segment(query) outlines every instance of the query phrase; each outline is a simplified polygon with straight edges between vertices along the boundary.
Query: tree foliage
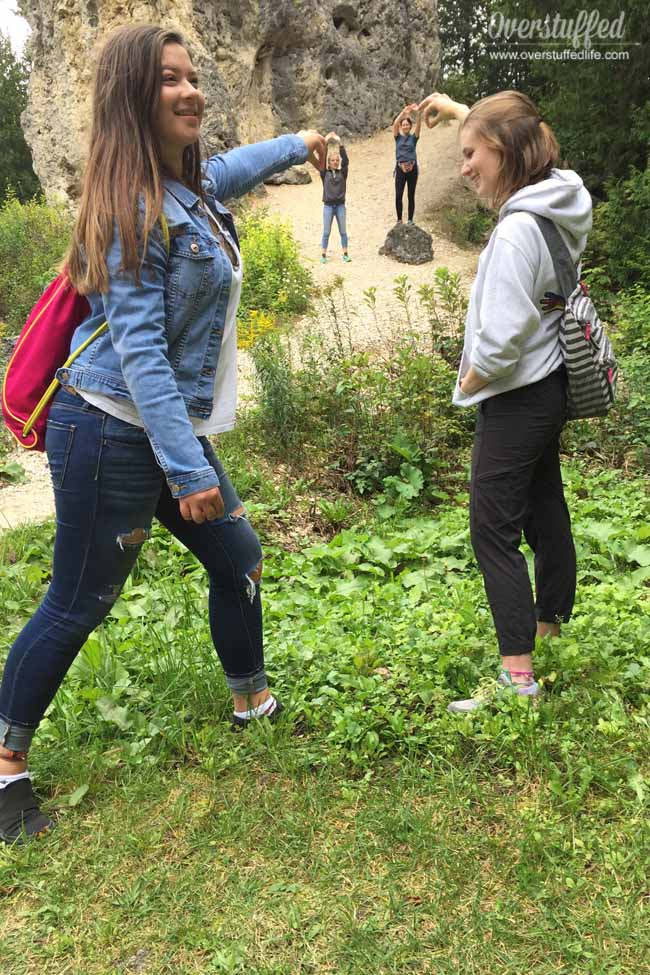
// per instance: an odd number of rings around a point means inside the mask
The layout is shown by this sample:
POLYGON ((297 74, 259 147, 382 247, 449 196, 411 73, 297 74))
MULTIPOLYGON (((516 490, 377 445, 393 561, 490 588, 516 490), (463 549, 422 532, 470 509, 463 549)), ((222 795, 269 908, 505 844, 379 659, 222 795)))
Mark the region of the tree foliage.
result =
POLYGON ((0 143, 2 147, 0 158, 0 203, 12 192, 20 201, 26 201, 40 191, 40 184, 33 170, 31 154, 20 125, 20 117, 27 104, 27 83, 29 75, 29 64, 24 58, 18 59, 14 54, 8 37, 0 31, 0 143))
POLYGON ((645 0, 599 0, 597 10, 601 18, 612 20, 624 12, 624 36, 622 41, 596 41, 600 59, 551 60, 551 51, 571 48, 569 39, 541 44, 491 37, 488 29, 491 15, 501 13, 507 18, 543 20, 557 15, 566 21, 575 20, 585 5, 579 0, 535 0, 534 7, 529 0, 439 0, 444 84, 451 95, 470 102, 498 90, 513 88, 530 95, 555 130, 567 164, 578 171, 594 194, 602 195, 606 181, 626 178, 632 167, 642 168, 647 165, 650 134, 650 27, 645 0), (522 50, 545 51, 550 55, 548 60, 521 60, 522 50), (626 59, 612 60, 604 55, 606 51, 626 51, 626 59))

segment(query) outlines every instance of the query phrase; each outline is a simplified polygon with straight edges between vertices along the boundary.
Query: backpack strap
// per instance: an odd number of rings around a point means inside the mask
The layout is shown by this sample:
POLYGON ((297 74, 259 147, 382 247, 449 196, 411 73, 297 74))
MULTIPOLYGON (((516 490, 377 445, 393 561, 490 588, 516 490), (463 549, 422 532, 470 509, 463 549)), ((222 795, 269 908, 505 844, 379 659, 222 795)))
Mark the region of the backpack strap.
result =
POLYGON ((555 223, 550 219, 529 211, 516 211, 529 213, 535 220, 544 238, 551 257, 562 297, 568 299, 578 284, 578 273, 570 253, 555 223))

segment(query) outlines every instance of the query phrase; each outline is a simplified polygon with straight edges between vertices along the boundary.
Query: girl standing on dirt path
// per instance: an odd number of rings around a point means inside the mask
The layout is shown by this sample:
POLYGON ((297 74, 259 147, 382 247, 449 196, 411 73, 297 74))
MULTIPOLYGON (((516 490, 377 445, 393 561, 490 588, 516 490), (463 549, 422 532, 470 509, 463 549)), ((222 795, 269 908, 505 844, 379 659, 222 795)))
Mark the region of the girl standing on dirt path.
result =
POLYGON ((408 224, 413 224, 415 209, 415 194, 418 177, 418 167, 416 149, 421 129, 422 115, 417 104, 411 104, 404 107, 394 120, 392 126, 396 149, 396 164, 394 173, 395 183, 395 200, 397 223, 402 223, 403 213, 403 199, 404 187, 408 186, 408 224), (415 129, 409 116, 413 111, 416 115, 415 129))
POLYGON ((44 599, 10 649, 0 690, 0 839, 10 843, 38 834, 53 824, 38 808, 27 769, 27 755, 35 730, 81 646, 112 608, 156 517, 198 557, 209 575, 209 627, 234 700, 233 727, 243 727, 257 717, 275 718, 281 707, 269 691, 264 666, 260 588, 263 552, 237 495, 206 436, 233 428, 236 402, 236 315, 243 274, 233 218, 220 201, 243 195, 268 176, 308 159, 320 170, 324 164, 325 141, 317 132, 303 132, 240 148, 201 162, 198 142, 205 101, 185 43, 178 33, 150 25, 117 29, 105 43, 96 68, 91 149, 68 264, 71 281, 90 301, 90 315, 76 330, 71 347, 76 348, 105 320, 110 327, 58 376, 62 385, 49 414, 46 445, 55 493, 57 524, 52 581, 44 599))
POLYGON ((559 318, 565 309, 553 262, 536 216, 553 221, 577 266, 586 245, 592 219, 591 197, 576 172, 556 169, 560 146, 528 96, 509 90, 478 101, 471 109, 435 92, 420 104, 430 128, 446 117, 461 121, 462 175, 471 180, 477 194, 499 210, 498 224, 480 257, 467 314, 463 354, 454 399, 457 406, 478 406, 470 491, 470 524, 472 544, 483 576, 502 657, 502 670, 497 680, 468 699, 453 702, 448 709, 455 713, 469 713, 487 702, 496 691, 536 698, 541 690, 534 678, 532 656, 536 637, 559 636, 561 623, 570 620, 576 587, 576 556, 560 470, 559 437, 567 415, 566 375, 559 340, 559 318), (522 532, 535 555, 535 601, 520 543, 522 532))
POLYGON ((325 169, 320 172, 321 179, 323 183, 323 231, 321 243, 321 262, 325 263, 327 259, 327 251, 333 219, 336 218, 340 236, 343 253, 343 259, 346 263, 351 260, 348 253, 348 239, 346 223, 346 188, 349 163, 347 152, 338 135, 332 131, 326 135, 327 152, 325 169))

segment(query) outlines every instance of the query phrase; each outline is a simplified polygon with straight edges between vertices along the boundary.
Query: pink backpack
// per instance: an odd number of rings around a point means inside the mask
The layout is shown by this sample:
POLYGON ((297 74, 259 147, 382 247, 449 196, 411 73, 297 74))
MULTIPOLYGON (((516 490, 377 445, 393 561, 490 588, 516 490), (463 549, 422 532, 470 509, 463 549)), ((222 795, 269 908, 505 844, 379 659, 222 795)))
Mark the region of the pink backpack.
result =
MULTIPOLYGON (((59 368, 71 365, 81 352, 109 327, 107 322, 102 323, 86 341, 70 355, 70 346, 74 331, 89 314, 90 308, 87 299, 75 291, 64 270, 47 288, 32 310, 15 346, 7 367, 2 388, 2 412, 5 423, 19 445, 24 448, 41 451, 45 450, 45 434, 50 402, 60 384, 54 375, 59 368)), ((166 247, 169 254, 169 233, 166 219, 161 215, 161 225, 166 247)))
MULTIPOLYGON (((45 433, 49 403, 59 384, 53 377, 59 366, 70 363, 82 349, 68 359, 73 332, 89 313, 89 302, 72 287, 64 271, 51 283, 35 305, 20 335, 8 364, 2 388, 2 411, 5 423, 20 446, 41 451, 45 449, 45 433)), ((93 335, 86 345, 107 327, 105 322, 93 335)))

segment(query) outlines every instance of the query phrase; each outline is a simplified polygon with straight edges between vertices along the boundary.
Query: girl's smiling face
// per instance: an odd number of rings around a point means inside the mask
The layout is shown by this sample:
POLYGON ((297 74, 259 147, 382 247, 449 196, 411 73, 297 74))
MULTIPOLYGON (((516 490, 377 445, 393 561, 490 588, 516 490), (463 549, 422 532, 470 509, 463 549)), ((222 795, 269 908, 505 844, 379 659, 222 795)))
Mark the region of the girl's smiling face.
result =
POLYGON ((181 151, 198 140, 205 103, 205 99, 199 87, 197 75, 186 49, 178 43, 164 44, 161 60, 161 84, 159 102, 154 122, 154 126, 164 155, 181 151))
POLYGON ((479 196, 489 202, 493 200, 496 194, 501 173, 502 161, 501 154, 481 138, 471 125, 465 125, 461 132, 461 146, 463 158, 461 173, 463 177, 470 179, 475 190, 479 196))

